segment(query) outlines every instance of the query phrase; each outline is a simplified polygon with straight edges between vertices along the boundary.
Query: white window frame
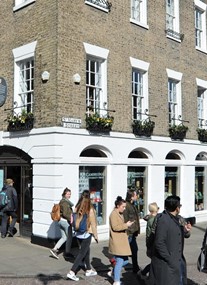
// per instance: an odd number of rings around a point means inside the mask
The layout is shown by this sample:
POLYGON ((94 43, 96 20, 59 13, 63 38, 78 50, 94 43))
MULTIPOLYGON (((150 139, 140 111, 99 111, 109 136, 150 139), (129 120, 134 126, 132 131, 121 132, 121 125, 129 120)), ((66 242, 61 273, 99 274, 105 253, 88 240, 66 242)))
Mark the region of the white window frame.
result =
MULTIPOLYGON (((179 4, 179 0, 166 0, 166 30, 170 29, 171 30, 177 34, 181 33, 180 32, 180 25, 179 4), (173 7, 173 14, 171 14, 173 17, 173 22, 171 27, 168 23, 168 14, 170 14, 169 9, 168 2, 170 1, 172 3, 173 7)), ((167 32, 166 35, 167 37, 177 41, 180 42, 181 42, 181 40, 175 36, 173 36, 173 33, 169 32, 167 32)))
MULTIPOLYGON (((27 44, 17 48, 13 49, 14 63, 14 102, 16 102, 17 109, 16 110, 17 113, 21 113, 22 110, 25 110, 25 106, 22 106, 22 101, 20 95, 19 97, 20 87, 19 85, 20 81, 20 68, 19 63, 27 59, 31 59, 32 58, 34 59, 35 50, 37 42, 38 41, 34 41, 34 42, 27 44)), ((33 98, 32 101, 33 103, 33 98)))
POLYGON ((35 2, 37 1, 35 0, 15 0, 15 7, 14 5, 13 10, 14 12, 22 8, 35 2))
POLYGON ((131 13, 130 22, 140 26, 146 29, 150 29, 149 28, 147 21, 147 0, 131 0, 131 13), (135 5, 139 5, 139 9, 136 9, 137 6, 135 5), (137 13, 137 16, 134 14, 137 13))
POLYGON ((206 34, 206 15, 207 5, 201 1, 199 0, 194 0, 195 8, 195 43, 196 49, 202 51, 202 52, 207 53, 206 34), (201 27, 200 27, 202 35, 201 33, 200 37, 200 43, 201 44, 197 45, 196 40, 196 31, 198 27, 196 27, 196 10, 199 10, 201 13, 201 27))
MULTIPOLYGON (((99 4, 97 0, 85 0, 85 4, 86 4, 90 6, 94 7, 98 9, 108 13, 109 11, 107 4, 105 3, 100 0, 100 2, 99 4)), ((107 2, 106 0, 105 2, 107 2)))
MULTIPOLYGON (((148 116, 144 114, 146 109, 148 110, 149 103, 149 99, 148 82, 148 72, 150 63, 137 59, 130 57, 130 61, 132 68, 132 73, 134 69, 135 70, 139 71, 142 75, 142 92, 141 96, 143 96, 142 103, 142 110, 140 110, 141 116, 138 116, 137 119, 142 120, 146 119, 147 117, 148 116)), ((135 117, 134 119, 133 100, 132 102, 132 120, 136 119, 135 117)), ((132 94, 132 101, 133 99, 133 92, 132 94)))
MULTIPOLYGON (((169 123, 169 125, 179 125, 180 123, 178 119, 182 119, 182 99, 181 84, 182 76, 183 74, 179 72, 169 69, 166 69, 168 78, 168 83, 170 79, 171 80, 175 82, 176 82, 176 87, 175 85, 176 91, 176 100, 175 117, 173 121, 172 119, 169 123)), ((169 103, 169 94, 168 95, 168 105, 169 103)), ((169 89, 168 88, 168 93, 169 93, 169 89)))
POLYGON ((198 127, 200 128, 207 129, 207 125, 205 124, 207 120, 207 81, 197 78, 196 77, 197 91, 200 87, 203 91, 201 101, 202 106, 199 111, 199 102, 198 95, 197 93, 198 105, 198 127), (204 123, 200 123, 201 119, 203 122, 204 123))
MULTIPOLYGON (((109 52, 109 50, 104 48, 86 43, 83 43, 84 45, 85 50, 87 59, 93 59, 98 61, 100 65, 101 81, 101 85, 99 90, 100 102, 100 109, 98 113, 102 116, 107 116, 107 60, 109 52)), ((86 106, 88 115, 90 113, 90 109, 88 107, 90 106, 86 106)), ((94 110, 97 111, 99 110, 94 110)))

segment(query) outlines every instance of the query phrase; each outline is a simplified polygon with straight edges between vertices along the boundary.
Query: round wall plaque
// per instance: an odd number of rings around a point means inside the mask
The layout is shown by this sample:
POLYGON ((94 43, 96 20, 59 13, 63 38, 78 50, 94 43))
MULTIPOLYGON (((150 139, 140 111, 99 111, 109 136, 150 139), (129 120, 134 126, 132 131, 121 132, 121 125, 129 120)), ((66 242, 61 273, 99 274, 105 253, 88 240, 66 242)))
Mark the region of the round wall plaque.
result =
POLYGON ((7 85, 6 80, 2 77, 0 77, 0 107, 3 106, 6 100, 7 94, 7 85))

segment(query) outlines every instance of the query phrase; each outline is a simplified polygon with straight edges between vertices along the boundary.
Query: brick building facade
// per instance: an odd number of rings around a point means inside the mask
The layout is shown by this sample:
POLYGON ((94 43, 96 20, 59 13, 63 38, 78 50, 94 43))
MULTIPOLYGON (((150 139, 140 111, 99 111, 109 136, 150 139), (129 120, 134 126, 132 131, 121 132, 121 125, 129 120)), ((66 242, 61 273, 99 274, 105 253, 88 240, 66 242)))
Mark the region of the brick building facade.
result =
MULTIPOLYGON (((34 242, 57 237, 58 233, 56 226, 49 217, 52 205, 61 198, 62 191, 66 186, 72 189, 72 200, 76 202, 81 191, 89 189, 97 211, 100 238, 108 238, 108 217, 117 194, 125 197, 127 187, 134 187, 139 193, 138 205, 141 217, 146 214, 148 203, 156 201, 163 210, 165 195, 174 194, 180 195, 183 206, 182 211, 183 216, 201 221, 206 220, 207 169, 206 164, 207 154, 205 138, 198 137, 197 128, 205 130, 207 117, 207 72, 206 17, 207 1, 193 0, 156 0, 122 0, 116 1, 94 0, 59 1, 55 0, 13 0, 0 3, 1 22, 0 91, 0 181, 9 176, 14 178, 19 196, 19 218, 21 235, 31 235, 34 242), (142 122, 154 121, 154 130, 150 134, 145 130, 143 135, 133 133, 132 122, 142 122), (184 125, 188 128, 185 138, 177 137, 173 140, 169 135, 169 127, 184 125), (32 115, 32 121, 28 124, 24 113, 32 115), (86 126, 86 115, 91 119, 86 126), (99 118, 99 126, 93 113, 99 118), (18 116, 21 122, 15 124, 18 116), (96 127, 90 126, 96 120, 96 127)), ((142 231, 145 231, 145 222, 141 220, 142 231)))

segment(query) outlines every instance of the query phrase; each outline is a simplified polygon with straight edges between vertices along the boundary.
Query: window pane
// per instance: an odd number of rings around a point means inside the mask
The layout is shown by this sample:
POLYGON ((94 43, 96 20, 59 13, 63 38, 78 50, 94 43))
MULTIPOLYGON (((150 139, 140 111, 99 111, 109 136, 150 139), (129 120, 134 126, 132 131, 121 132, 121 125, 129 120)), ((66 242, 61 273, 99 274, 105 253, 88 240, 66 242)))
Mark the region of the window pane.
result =
POLYGON ((137 205, 139 213, 140 213, 140 217, 143 218, 146 213, 147 215, 146 199, 146 195, 147 191, 146 186, 146 174, 147 168, 145 167, 128 167, 127 180, 127 188, 130 189, 132 189, 131 188, 136 190, 138 195, 137 205))
POLYGON ((89 190, 90 194, 91 200, 96 211, 98 225, 101 225, 106 223, 106 203, 103 202, 106 201, 106 167, 102 166, 82 166, 80 167, 79 168, 79 196, 85 190, 89 190))
POLYGON ((204 184, 205 178, 205 176, 204 167, 196 167, 195 170, 195 210, 198 211, 203 210, 204 208, 204 200, 203 202, 204 196, 204 188, 205 182, 204 184))

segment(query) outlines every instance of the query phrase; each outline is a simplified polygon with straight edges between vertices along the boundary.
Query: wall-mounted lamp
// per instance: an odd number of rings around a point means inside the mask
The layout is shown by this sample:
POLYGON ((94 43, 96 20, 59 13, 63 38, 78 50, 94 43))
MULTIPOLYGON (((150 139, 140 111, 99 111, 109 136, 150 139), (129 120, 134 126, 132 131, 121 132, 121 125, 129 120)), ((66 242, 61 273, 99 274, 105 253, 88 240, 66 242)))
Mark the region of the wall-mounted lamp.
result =
POLYGON ((81 78, 81 76, 77 73, 73 75, 73 82, 76 84, 80 84, 81 78))
POLYGON ((46 82, 47 81, 49 80, 50 74, 48 71, 44 71, 43 73, 42 71, 41 77, 42 81, 46 82))

